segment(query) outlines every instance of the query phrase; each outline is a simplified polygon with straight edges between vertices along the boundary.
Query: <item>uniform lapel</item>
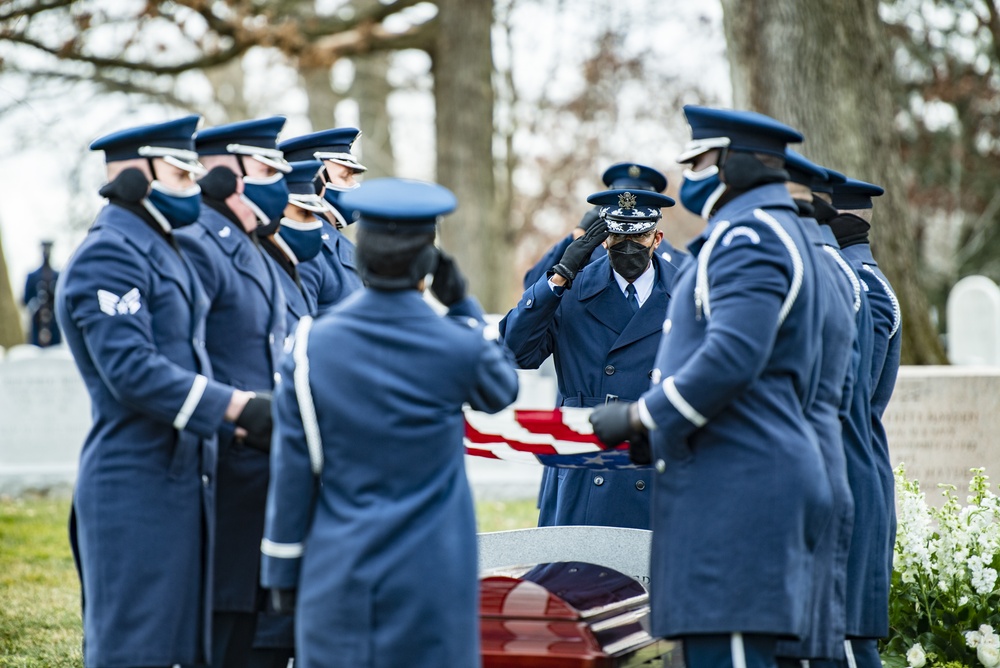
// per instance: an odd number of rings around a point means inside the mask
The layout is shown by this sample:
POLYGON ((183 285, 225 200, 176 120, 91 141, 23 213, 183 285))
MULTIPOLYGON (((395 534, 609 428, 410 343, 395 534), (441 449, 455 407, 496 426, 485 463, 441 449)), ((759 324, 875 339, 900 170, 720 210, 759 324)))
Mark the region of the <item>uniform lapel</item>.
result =
POLYGON ((612 277, 609 263, 606 256, 587 267, 578 279, 578 284, 571 289, 578 292, 578 299, 586 304, 585 309, 596 320, 619 335, 634 315, 623 294, 612 277))
POLYGON ((210 236, 219 246, 224 253, 232 258, 234 268, 257 286, 269 301, 273 296, 273 285, 268 285, 270 277, 263 254, 254 244, 249 235, 219 213, 210 208, 197 221, 208 230, 210 236))
POLYGON ((655 264, 656 278, 650 295, 640 309, 633 316, 612 346, 611 351, 624 347, 653 334, 659 334, 662 330, 670 297, 669 286, 677 269, 654 253, 653 260, 655 264))
POLYGON ((165 279, 177 284, 188 303, 194 305, 193 278, 179 252, 170 246, 170 242, 141 219, 121 207, 110 206, 107 215, 100 223, 117 230, 144 256, 148 258, 151 269, 165 279))

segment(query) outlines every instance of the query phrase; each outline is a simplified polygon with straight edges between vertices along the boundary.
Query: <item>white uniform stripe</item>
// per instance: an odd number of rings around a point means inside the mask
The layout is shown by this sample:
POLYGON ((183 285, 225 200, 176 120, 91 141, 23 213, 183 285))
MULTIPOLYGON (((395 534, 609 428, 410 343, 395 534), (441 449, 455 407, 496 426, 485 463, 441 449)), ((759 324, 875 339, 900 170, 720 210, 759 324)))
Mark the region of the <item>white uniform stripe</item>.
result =
POLYGON ((208 384, 208 380, 206 376, 198 374, 195 378, 190 390, 180 410, 173 421, 173 427, 178 430, 182 430, 186 428, 190 418, 193 414, 201 400, 208 384))
POLYGON ((704 312, 706 319, 710 316, 708 269, 708 265, 711 253, 722 235, 730 226, 730 221, 722 221, 715 227, 698 254, 695 289, 694 293, 696 308, 699 313, 704 312))
POLYGON ((852 644, 850 640, 845 640, 844 642, 846 659, 848 668, 857 668, 856 660, 853 652, 853 648, 852 644))
POLYGON ((649 411, 644 398, 640 398, 637 405, 637 409, 640 420, 645 427, 649 430, 654 430, 658 428, 658 426, 649 411))
POLYGON ((303 543, 278 543, 271 541, 267 538, 263 538, 261 544, 261 553, 265 556, 276 558, 291 559, 302 557, 303 552, 303 543))
POLYGON ((873 275, 884 288, 891 301, 893 309, 893 326, 890 333, 890 339, 897 333, 901 320, 901 309, 897 298, 893 291, 886 281, 879 276, 871 266, 863 264, 863 268, 873 275))
POLYGON ((836 249, 824 245, 823 249, 836 261, 838 265, 851 282, 854 294, 854 312, 859 313, 861 306, 861 285, 858 277, 836 249))
POLYGON ((778 322, 779 326, 783 323, 793 306, 802 285, 804 272, 804 264, 798 249, 791 237, 775 218, 761 209, 754 209, 754 216, 759 220, 770 226, 780 240, 785 246, 791 258, 793 266, 793 276, 790 288, 779 314, 778 322))
POLYGON ((293 358, 295 363, 294 378, 294 385, 313 473, 318 476, 321 472, 323 465, 323 453, 322 442, 309 379, 308 338, 313 320, 310 316, 305 316, 299 321, 293 353, 293 358))
POLYGON ((662 384, 663 390, 668 400, 682 416, 697 427, 702 427, 707 423, 707 419, 685 400, 676 387, 673 376, 669 376, 662 384))
POLYGON ((742 633, 734 633, 731 637, 731 655, 733 668, 746 668, 747 666, 745 650, 742 633))

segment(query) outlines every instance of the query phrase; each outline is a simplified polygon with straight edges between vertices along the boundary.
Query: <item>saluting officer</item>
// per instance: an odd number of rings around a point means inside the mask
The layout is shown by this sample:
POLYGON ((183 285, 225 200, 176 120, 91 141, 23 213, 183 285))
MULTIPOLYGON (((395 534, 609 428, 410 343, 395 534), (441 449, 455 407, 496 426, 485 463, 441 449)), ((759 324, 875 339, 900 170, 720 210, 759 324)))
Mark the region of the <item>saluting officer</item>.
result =
MULTIPOLYGON (((612 401, 636 400, 649 385, 649 378, 677 269, 658 254, 664 233, 656 229, 662 208, 674 205, 672 198, 649 191, 612 190, 592 195, 587 201, 600 207, 600 220, 569 246, 558 263, 526 291, 501 324, 505 342, 521 368, 537 368, 553 354, 562 406, 593 407, 612 401), (601 259, 588 263, 593 249, 606 239, 608 249, 601 259)), ((649 470, 600 471, 546 467, 539 496, 539 526, 596 525, 649 529, 650 523, 649 470)))
POLYGON ((61 344, 61 334, 55 317, 54 302, 55 287, 60 273, 52 267, 50 258, 53 241, 41 241, 42 264, 27 275, 23 297, 23 304, 27 307, 30 318, 30 334, 29 343, 41 347, 55 346, 61 344))
POLYGON ((465 292, 465 284, 453 260, 433 247, 436 219, 456 208, 453 194, 439 185, 397 179, 377 179, 344 196, 343 204, 359 213, 358 260, 368 288, 321 319, 302 319, 275 398, 277 423, 265 535, 262 580, 282 609, 292 607, 296 589, 296 662, 303 668, 373 665, 428 667, 479 665, 476 539, 472 500, 464 469, 462 404, 468 402, 474 410, 496 412, 513 402, 517 392, 516 372, 502 347, 484 338, 481 309, 465 292), (433 272, 432 292, 457 318, 439 317, 422 297, 425 275, 433 272))
POLYGON ((350 211, 346 211, 340 203, 341 195, 358 187, 356 176, 367 170, 350 151, 361 134, 360 130, 348 127, 327 130, 285 140, 279 145, 289 161, 320 160, 323 164, 317 191, 324 199, 327 206, 323 223, 323 247, 321 253, 326 262, 311 263, 300 268, 303 286, 315 297, 319 315, 323 313, 363 286, 357 271, 354 244, 339 231, 354 222, 350 211))
MULTIPOLYGON (((667 188, 667 179, 660 171, 648 166, 634 163, 620 162, 609 167, 602 175, 602 180, 607 188, 613 190, 648 191, 661 193, 667 188)), ((600 207, 594 206, 585 213, 575 229, 564 238, 555 244, 524 276, 523 283, 525 289, 532 285, 558 261, 571 243, 585 234, 600 218, 599 213, 600 207)), ((685 255, 676 249, 664 237, 661 241, 657 251, 664 260, 678 267, 685 255)), ((596 247, 590 261, 595 261, 604 255, 604 247, 596 247)))
POLYGON ((870 600, 851 643, 854 659, 859 667, 878 668, 881 662, 877 650, 877 639, 888 635, 888 602, 895 531, 894 481, 887 440, 882 418, 894 388, 900 362, 901 314, 898 300, 888 280, 879 268, 873 256, 868 236, 873 210, 872 198, 885 193, 880 186, 849 178, 844 183, 833 185, 832 205, 839 213, 828 221, 846 257, 859 275, 867 294, 872 316, 870 334, 872 338, 871 393, 870 397, 872 448, 873 456, 882 484, 883 506, 888 522, 887 529, 876 536, 878 549, 873 552, 882 556, 874 570, 879 574, 871 583, 870 600))
POLYGON ((821 326, 822 352, 815 398, 806 407, 805 416, 815 431, 831 485, 833 514, 816 545, 807 631, 801 640, 780 642, 778 648, 779 664, 791 668, 801 668, 801 662, 818 660, 839 661, 845 658, 848 559, 854 519, 854 499, 850 484, 843 424, 849 420, 854 381, 854 357, 858 346, 855 320, 862 307, 861 287, 856 275, 837 250, 826 245, 819 225, 814 217, 813 188, 826 183, 830 178, 827 171, 789 148, 786 152, 787 187, 797 207, 803 231, 813 247, 819 278, 819 295, 823 306, 821 326))
MULTIPOLYGON (((277 135, 286 120, 280 116, 223 125, 202 130, 195 137, 196 150, 209 171, 201 181, 204 205, 197 223, 178 234, 178 243, 193 263, 210 302, 206 326, 206 350, 217 378, 238 388, 271 392, 282 353, 286 329, 284 298, 277 271, 261 250, 255 236, 259 230, 277 225, 289 195, 281 175, 290 168, 275 147, 277 135)), ((212 666, 245 668, 252 643, 259 600, 259 542, 262 534, 269 464, 267 442, 257 447, 234 438, 231 430, 222 428, 219 437, 215 536, 213 646, 212 666)))
POLYGON ((609 445, 633 438, 633 450, 647 429, 655 466, 651 566, 652 631, 655 635, 682 638, 688 668, 774 667, 777 638, 805 633, 813 550, 831 514, 831 489, 814 432, 803 412, 815 386, 820 354, 818 279, 811 246, 803 233, 785 183, 785 145, 803 138, 793 129, 759 113, 686 106, 684 110, 692 130, 692 141, 678 160, 689 163, 680 192, 682 205, 709 220, 705 231, 688 246, 698 259, 684 265, 675 283, 650 389, 634 404, 612 404, 595 410, 591 417, 596 434, 609 445))
POLYGON ((191 176, 201 171, 192 138, 199 116, 123 130, 95 140, 90 149, 105 151, 109 183, 99 191, 109 200, 64 271, 57 293, 57 310, 70 348, 92 400, 94 423, 82 448, 69 532, 82 585, 85 666, 165 666, 203 664, 210 659, 211 572, 217 430, 225 422, 249 442, 266 442, 270 436, 270 401, 215 381, 205 347, 205 319, 209 305, 196 274, 176 247, 174 229, 193 223, 200 213, 199 190, 191 176))

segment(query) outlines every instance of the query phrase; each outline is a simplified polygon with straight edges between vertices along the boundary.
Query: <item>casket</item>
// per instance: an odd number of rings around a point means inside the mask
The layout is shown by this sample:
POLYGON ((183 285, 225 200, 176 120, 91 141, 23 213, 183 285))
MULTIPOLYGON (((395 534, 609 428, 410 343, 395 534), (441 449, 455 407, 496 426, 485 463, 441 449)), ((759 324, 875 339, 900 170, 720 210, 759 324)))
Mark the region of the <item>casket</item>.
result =
POLYGON ((483 668, 628 668, 646 665, 653 660, 669 657, 678 646, 671 642, 651 637, 648 631, 649 602, 647 592, 636 580, 613 569, 584 562, 557 562, 496 569, 482 573, 480 579, 480 613, 483 668))

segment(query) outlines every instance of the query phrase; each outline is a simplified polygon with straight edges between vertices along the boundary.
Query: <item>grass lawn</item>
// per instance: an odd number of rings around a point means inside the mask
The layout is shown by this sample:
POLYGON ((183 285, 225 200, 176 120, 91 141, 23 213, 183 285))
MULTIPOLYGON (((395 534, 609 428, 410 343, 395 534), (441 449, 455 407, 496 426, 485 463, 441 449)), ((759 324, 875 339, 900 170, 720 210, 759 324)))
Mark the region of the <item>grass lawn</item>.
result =
MULTIPOLYGON (((79 585, 68 542, 69 499, 30 498, 14 500, 0 498, 0 666, 7 668, 53 668, 82 666, 79 585)), ((492 531, 531 527, 537 524, 537 510, 533 500, 511 502, 485 501, 477 504, 477 517, 480 531, 492 531)))

